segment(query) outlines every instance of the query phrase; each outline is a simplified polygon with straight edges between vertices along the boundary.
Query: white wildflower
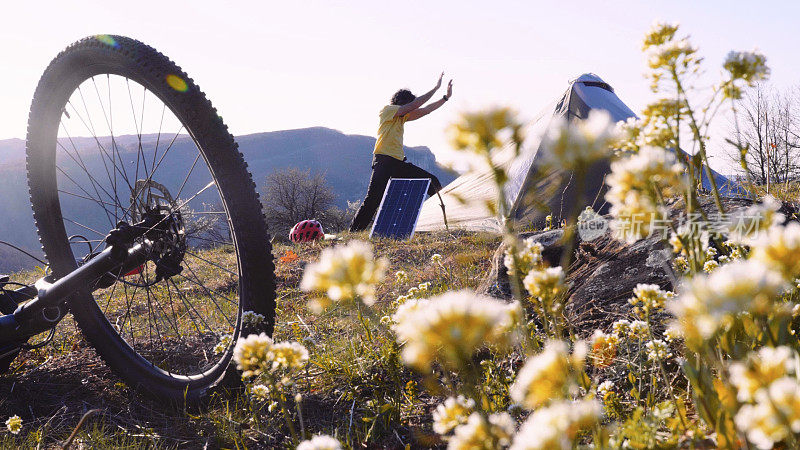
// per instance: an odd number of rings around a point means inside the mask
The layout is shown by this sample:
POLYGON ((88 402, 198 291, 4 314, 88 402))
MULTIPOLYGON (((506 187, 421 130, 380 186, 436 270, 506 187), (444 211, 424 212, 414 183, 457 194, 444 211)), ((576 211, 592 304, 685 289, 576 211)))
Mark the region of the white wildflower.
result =
POLYGON ((737 388, 737 398, 742 402, 750 401, 758 390, 767 386, 772 382, 789 374, 794 371, 795 359, 794 351, 785 345, 774 348, 770 347, 763 347, 756 352, 751 353, 745 362, 732 362, 729 368, 730 382, 737 388))
POLYGON ((523 424, 516 435, 510 448, 511 450, 572 449, 579 432, 590 428, 599 422, 602 414, 602 408, 599 402, 592 400, 581 400, 579 401, 560 401, 549 406, 535 410, 523 424))
POLYGON ((557 120, 552 123, 545 136, 542 145, 548 152, 549 162, 557 167, 569 169, 587 165, 597 160, 610 156, 610 148, 617 140, 615 123, 608 112, 600 109, 591 109, 586 120, 571 122, 565 120, 557 120))
POLYGON ((457 426, 453 436, 449 441, 447 449, 449 450, 493 449, 507 446, 510 442, 515 429, 515 425, 514 421, 508 413, 491 414, 488 419, 476 412, 470 415, 465 424, 457 426))
POLYGON ((657 221, 667 219, 667 214, 659 203, 661 197, 668 198, 684 190, 687 182, 683 167, 677 161, 673 152, 653 147, 643 147, 638 153, 622 160, 612 163, 611 172, 606 179, 609 189, 605 197, 611 205, 611 214, 615 219, 614 226, 620 236, 631 242, 651 234, 657 221))
POLYGON ((668 345, 662 340, 658 339, 653 340, 649 341, 644 345, 647 351, 647 357, 649 361, 662 361, 668 358, 673 355, 669 351, 668 345))
POLYGON ((220 336, 219 342, 215 346, 213 349, 213 354, 220 354, 224 353, 232 342, 232 335, 228 334, 220 336))
POLYGON ((302 442, 298 445, 296 450, 341 450, 342 448, 338 440, 332 437, 325 435, 317 435, 311 439, 302 442))
POLYGON ((784 226, 774 226, 758 236, 752 243, 752 254, 751 258, 782 274, 788 283, 800 276, 800 230, 800 223, 791 222, 784 226))
POLYGON ((712 272, 719 267, 719 263, 717 261, 713 260, 709 260, 704 263, 703 267, 703 271, 707 273, 711 273, 712 272))
POLYGON ((331 300, 336 301, 348 302, 360 297, 365 304, 370 305, 374 303, 375 284, 383 280, 389 262, 384 258, 374 259, 370 245, 360 241, 353 241, 348 244, 323 250, 318 262, 309 265, 305 271, 300 287, 304 291, 324 291, 331 300))
POLYGON ((681 337, 680 330, 673 325, 666 328, 664 332, 664 337, 667 342, 677 342, 681 337))
POLYGON ((244 311, 242 314, 242 323, 245 325, 260 325, 267 319, 262 315, 253 311, 244 311))
POLYGON ((606 380, 598 385, 597 390, 598 397, 602 400, 608 393, 613 392, 614 384, 611 380, 606 380))
POLYGON ((544 300, 548 300, 555 297, 566 289, 565 278, 565 274, 562 268, 559 266, 549 268, 537 269, 531 270, 523 280, 523 285, 531 296, 544 300))
POLYGON ((5 423, 8 431, 15 435, 19 433, 22 427, 22 419, 17 415, 13 415, 7 419, 5 423))
POLYGON ((514 267, 515 261, 510 246, 506 248, 504 258, 504 264, 507 270, 508 275, 513 276, 517 271, 522 278, 531 270, 541 264, 542 260, 542 252, 544 248, 541 243, 533 240, 533 238, 528 238, 522 241, 521 247, 516 253, 516 262, 519 267, 516 271, 514 267))
POLYGON ((670 303, 670 309, 677 317, 682 336, 688 340, 699 339, 707 339, 714 334, 723 321, 744 311, 761 311, 768 307, 782 290, 785 284, 780 275, 758 262, 751 260, 733 262, 719 268, 709 275, 695 276, 675 301, 670 303))
POLYGON ((653 312, 663 308, 667 299, 673 295, 672 293, 661 289, 660 286, 653 284, 646 284, 638 283, 633 291, 634 297, 629 300, 629 303, 634 306, 642 306, 646 312, 653 312))
POLYGON ((251 395, 256 399, 262 401, 269 399, 269 391, 270 393, 269 387, 263 384, 257 384, 251 387, 251 395))
POLYGON ((237 364, 237 369, 243 372, 241 377, 246 378, 259 375, 264 372, 267 363, 269 359, 268 355, 269 351, 273 344, 273 340, 263 332, 259 334, 252 334, 244 338, 239 338, 234 350, 233 359, 237 364))
POLYGON ((478 349, 488 345, 505 348, 512 344, 516 337, 514 331, 521 316, 521 308, 518 302, 510 305, 498 300, 464 290, 444 294, 424 301, 408 302, 393 315, 393 319, 396 323, 393 328, 399 343, 404 344, 402 355, 406 364, 425 370, 435 359, 452 369, 458 367, 478 349))
POLYGON ((644 339, 649 337, 649 328, 646 322, 640 320, 636 320, 630 323, 629 330, 629 336, 635 338, 644 339))
POLYGON ((440 435, 445 435, 459 425, 466 423, 468 418, 475 411, 475 401, 460 395, 457 397, 449 397, 444 403, 437 406, 432 415, 433 419, 433 430, 440 435))
POLYGON ((747 404, 741 407, 735 417, 734 421, 738 429, 746 433, 747 438, 760 449, 771 449, 778 443, 788 438, 790 433, 800 433, 800 382, 795 378, 784 377, 771 383, 768 388, 763 388, 756 392, 754 405, 747 404))
POLYGON ((269 350, 268 357, 272 364, 272 369, 298 369, 303 367, 307 364, 309 357, 308 350, 301 344, 297 342, 280 342, 282 343, 273 344, 269 350))
POLYGON ((766 63, 766 57, 756 49, 752 51, 730 51, 727 55, 722 67, 731 74, 731 79, 741 79, 751 86, 757 82, 768 78, 770 74, 770 70, 766 63))
POLYGON ((612 332, 619 338, 625 336, 629 333, 630 329, 631 322, 625 319, 621 319, 616 321, 612 325, 612 332))
POLYGON ((408 276, 406 272, 404 270, 400 270, 395 273, 395 278, 397 283, 403 283, 407 281, 408 280, 408 276))

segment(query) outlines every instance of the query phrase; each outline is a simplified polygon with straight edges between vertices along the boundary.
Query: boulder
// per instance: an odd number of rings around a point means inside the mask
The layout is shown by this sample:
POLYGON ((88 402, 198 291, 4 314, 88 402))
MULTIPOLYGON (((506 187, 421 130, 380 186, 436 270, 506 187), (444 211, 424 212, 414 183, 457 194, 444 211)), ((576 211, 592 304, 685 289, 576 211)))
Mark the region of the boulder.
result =
MULTIPOLYGON (((674 290, 679 279, 671 268, 672 252, 667 243, 657 237, 650 237, 631 244, 615 239, 609 231, 596 239, 581 242, 577 236, 576 252, 569 268, 567 280, 570 285, 565 313, 566 317, 582 337, 588 336, 596 328, 608 330, 613 322, 621 318, 631 318, 632 312, 628 301, 633 295, 633 290, 638 283, 656 284, 667 290, 674 290)), ((492 269, 479 288, 480 292, 499 298, 508 299, 512 297, 508 277, 504 263, 505 244, 501 244, 493 256, 492 269)), ((544 246, 543 257, 549 266, 559 266, 563 247, 562 242, 563 230, 547 231, 521 234, 520 239, 532 238, 544 246)), ((745 199, 724 199, 726 210, 730 212, 749 206, 752 202, 745 199)), ((701 207, 709 214, 716 210, 713 201, 707 197, 701 201, 701 207)), ((676 202, 671 205, 670 215, 673 219, 677 218, 682 210, 682 203, 676 202)))
MULTIPOLYGON (((501 243, 493 256, 490 272, 479 287, 477 291, 502 299, 511 299, 512 295, 507 272, 504 262, 505 253, 507 246, 505 243, 501 243)), ((519 236, 521 240, 532 238, 535 242, 539 242, 544 248, 542 255, 545 262, 551 266, 558 266, 563 250, 563 246, 561 242, 564 233, 562 229, 557 229, 548 231, 521 233, 519 236)))

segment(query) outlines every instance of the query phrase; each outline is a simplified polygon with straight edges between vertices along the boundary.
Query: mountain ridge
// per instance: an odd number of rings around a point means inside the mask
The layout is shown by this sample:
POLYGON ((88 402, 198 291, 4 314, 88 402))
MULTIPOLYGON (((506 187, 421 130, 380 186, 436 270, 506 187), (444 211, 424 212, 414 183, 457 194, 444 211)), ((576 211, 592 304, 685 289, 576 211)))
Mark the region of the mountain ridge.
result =
MULTIPOLYGON (((265 179, 271 172, 294 167, 314 173, 323 173, 336 196, 336 205, 345 209, 348 202, 360 201, 365 193, 371 171, 371 160, 375 139, 369 136, 350 134, 324 127, 305 128, 244 134, 235 138, 262 197, 265 179)), ((25 141, 21 139, 0 140, 0 222, 0 238, 40 255, 38 239, 32 217, 25 170, 25 141)), ((437 176, 444 185, 455 179, 455 174, 439 165, 430 149, 424 146, 404 147, 408 160, 437 176)), ((75 147, 85 158, 100 157, 101 146, 110 148, 111 137, 101 137, 96 140, 92 137, 72 137, 71 140, 61 140, 62 145, 75 147)), ((9 254, 8 249, 0 245, 0 272, 28 268, 34 264, 20 265, 20 257, 9 254)), ((191 144, 189 135, 158 136, 154 135, 142 135, 142 142, 169 141, 174 138, 175 148, 188 148, 191 144)), ((123 152, 136 152, 138 138, 135 134, 114 137, 116 146, 123 152)), ((172 168, 164 168, 167 172, 161 176, 171 176, 172 168)))

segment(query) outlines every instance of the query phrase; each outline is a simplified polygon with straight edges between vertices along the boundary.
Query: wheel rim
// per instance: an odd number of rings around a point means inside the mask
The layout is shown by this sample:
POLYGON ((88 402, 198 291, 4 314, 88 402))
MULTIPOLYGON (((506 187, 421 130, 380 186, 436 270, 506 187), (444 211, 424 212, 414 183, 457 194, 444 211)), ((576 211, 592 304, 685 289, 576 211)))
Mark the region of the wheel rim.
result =
MULTIPOLYGON (((196 377, 212 370, 229 357, 233 338, 237 337, 241 318, 239 303, 241 272, 233 225, 225 200, 213 172, 193 135, 160 97, 135 80, 114 74, 99 74, 87 78, 73 91, 64 105, 59 123, 55 163, 61 218, 73 257, 79 265, 87 254, 102 251, 104 235, 120 221, 133 223, 155 207, 167 208, 178 217, 168 238, 159 239, 159 255, 131 272, 111 274, 113 285, 93 293, 97 308, 131 349, 150 364, 174 378, 196 377), (163 280, 155 274, 160 270, 163 274, 166 259, 179 272, 163 280)), ((175 90, 185 90, 188 84, 179 77, 171 75, 167 82, 175 90)))

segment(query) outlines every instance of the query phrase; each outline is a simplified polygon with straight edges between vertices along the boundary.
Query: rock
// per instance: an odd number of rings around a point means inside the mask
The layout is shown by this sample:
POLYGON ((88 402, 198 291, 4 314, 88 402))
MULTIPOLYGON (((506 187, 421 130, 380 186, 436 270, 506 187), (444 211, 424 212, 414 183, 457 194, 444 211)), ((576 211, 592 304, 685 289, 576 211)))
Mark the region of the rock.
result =
MULTIPOLYGON (((505 252, 507 247, 505 243, 501 243, 492 258, 492 267, 490 273, 479 287, 478 291, 498 298, 509 299, 512 297, 508 274, 504 262, 505 252)), ((550 266, 558 266, 563 250, 561 242, 564 233, 562 229, 547 231, 523 233, 518 236, 523 240, 530 238, 542 244, 544 248, 542 255, 545 262, 550 266)))
MULTIPOLYGON (((628 301, 633 295, 633 290, 639 283, 656 284, 667 290, 674 290, 678 280, 671 267, 672 253, 668 245, 657 237, 646 238, 631 244, 616 240, 609 232, 592 241, 578 242, 575 257, 568 271, 567 280, 570 284, 565 314, 567 319, 581 337, 586 337, 598 328, 607 331, 615 320, 632 317, 632 311, 628 301)), ((509 300, 512 296, 504 262, 505 244, 501 244, 493 257, 491 272, 478 289, 481 293, 509 300)), ((543 257, 549 266, 559 266, 563 247, 561 241, 563 230, 520 234, 520 238, 532 238, 544 246, 543 257)), ((725 209, 729 212, 749 206, 752 202, 745 199, 724 199, 725 209)), ((712 200, 707 197, 701 200, 701 207, 709 214, 716 210, 712 200)), ((682 210, 682 202, 676 202, 671 205, 670 217, 677 218, 682 210)))
POLYGON ((571 267, 567 279, 570 285, 565 315, 581 336, 586 336, 598 328, 607 330, 614 321, 631 316, 631 308, 627 301, 633 296, 633 290, 637 284, 656 284, 667 290, 673 290, 677 280, 671 266, 671 251, 662 240, 654 237, 641 240, 630 245, 607 235, 591 242, 596 252, 588 257, 579 257, 571 267))

